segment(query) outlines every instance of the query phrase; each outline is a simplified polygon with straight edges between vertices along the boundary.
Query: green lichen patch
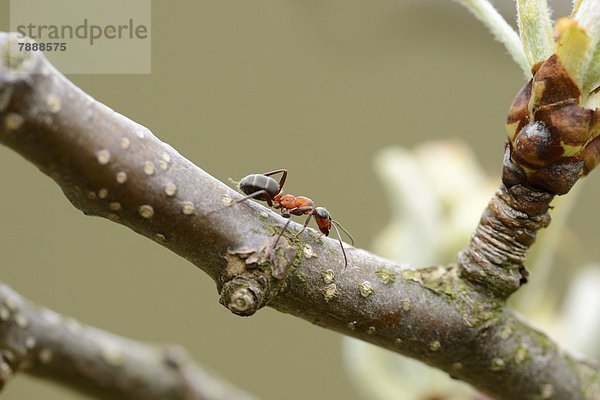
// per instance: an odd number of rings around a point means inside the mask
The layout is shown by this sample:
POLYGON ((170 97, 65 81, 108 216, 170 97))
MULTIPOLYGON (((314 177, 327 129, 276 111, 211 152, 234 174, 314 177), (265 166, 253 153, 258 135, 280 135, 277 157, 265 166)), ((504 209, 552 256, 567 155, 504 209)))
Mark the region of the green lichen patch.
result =
POLYGON ((455 291, 453 286, 456 279, 456 268, 437 267, 433 267, 414 270, 403 271, 404 278, 412 280, 421 284, 427 288, 438 293, 451 294, 455 291))
POLYGON ((374 289, 373 289, 371 284, 368 280, 358 285, 359 293, 360 291, 361 296, 365 298, 369 297, 374 294, 374 289))
POLYGON ((267 212, 263 211, 259 213, 259 219, 262 221, 267 221, 269 217, 267 212))
POLYGON ((325 301, 329 302, 333 299, 338 296, 337 286, 333 283, 328 285, 323 289, 324 297, 325 301))
POLYGON ((531 330, 531 336, 535 341, 538 346, 544 351, 544 354, 554 351, 555 345, 548 336, 540 332, 535 330, 531 330))
POLYGON ((391 285, 395 283, 398 274, 395 272, 389 269, 382 267, 380 267, 375 273, 381 280, 384 284, 389 285, 391 285))
MULTIPOLYGON (((274 236, 279 236, 279 235, 282 231, 283 227, 279 225, 273 224, 265 224, 263 225, 262 225, 268 233, 269 235, 274 236)), ((282 237, 289 238, 289 234, 288 236, 285 232, 282 235, 282 237)))
POLYGON ((412 306, 410 299, 406 298, 401 300, 400 301, 401 305, 403 310, 407 312, 411 310, 412 306))
POLYGON ((496 372, 504 370, 506 367, 506 363, 503 358, 496 357, 492 359, 490 366, 490 370, 496 372))
POLYGON ((517 349, 514 354, 514 360, 517 365, 522 363, 526 361, 530 358, 528 346, 523 344, 517 348, 517 349))
POLYGON ((441 343, 438 341, 436 340, 429 343, 429 346, 430 350, 436 352, 440 350, 441 348, 441 343))
POLYGON ((330 284, 334 282, 335 280, 335 274, 333 270, 329 269, 325 270, 322 270, 321 273, 322 278, 325 284, 330 284))
POLYGON ((304 257, 308 259, 312 258, 316 258, 317 256, 316 252, 313 249, 311 245, 307 244, 306 243, 303 247, 303 253, 304 257))
POLYGON ((296 271, 296 273, 295 274, 298 280, 303 283, 306 283, 307 281, 306 275, 303 274, 303 273, 296 271))
POLYGON ((506 340, 512 335, 512 327, 509 325, 505 325, 500 332, 500 335, 501 339, 506 340))
MULTIPOLYGON (((437 294, 444 295, 440 298, 445 299, 450 303, 458 308, 464 320, 469 326, 474 327, 481 326, 492 319, 498 316, 498 312, 502 310, 504 306, 502 301, 483 295, 477 291, 461 277, 457 266, 441 267, 435 267, 411 270, 404 270, 398 273, 399 278, 415 282, 437 294)), ((404 310, 409 312, 412 305, 409 299, 404 299, 401 303, 404 310)))

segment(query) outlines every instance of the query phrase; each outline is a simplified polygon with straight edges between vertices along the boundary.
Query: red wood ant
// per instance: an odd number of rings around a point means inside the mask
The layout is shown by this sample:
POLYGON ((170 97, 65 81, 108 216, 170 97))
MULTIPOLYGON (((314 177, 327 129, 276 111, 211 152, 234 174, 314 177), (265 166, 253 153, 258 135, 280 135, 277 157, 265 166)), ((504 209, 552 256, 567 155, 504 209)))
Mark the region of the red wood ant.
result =
POLYGON ((348 262, 347 257, 342 242, 338 227, 349 237, 354 247, 354 239, 350 233, 338 222, 332 219, 328 210, 323 207, 315 207, 313 201, 309 198, 302 196, 296 197, 290 194, 282 195, 282 191, 287 177, 287 169, 281 169, 259 174, 252 174, 245 177, 239 182, 239 188, 246 196, 224 207, 227 208, 252 198, 266 202, 268 206, 280 210, 282 216, 289 219, 286 223, 276 239, 274 248, 290 223, 292 215, 299 216, 304 215, 308 216, 302 228, 294 237, 298 237, 306 228, 313 216, 319 229, 325 236, 329 235, 332 225, 336 232, 344 258, 346 269, 348 262), (270 176, 282 173, 279 183, 270 176))

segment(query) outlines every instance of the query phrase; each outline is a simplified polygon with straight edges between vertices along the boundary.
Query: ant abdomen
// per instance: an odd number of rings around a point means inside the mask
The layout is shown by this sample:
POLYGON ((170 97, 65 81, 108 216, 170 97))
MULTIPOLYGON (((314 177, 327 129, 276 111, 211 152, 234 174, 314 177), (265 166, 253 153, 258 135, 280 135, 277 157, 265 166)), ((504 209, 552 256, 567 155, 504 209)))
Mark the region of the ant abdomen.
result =
POLYGON ((276 180, 262 174, 252 174, 245 177, 240 181, 239 186, 240 190, 247 195, 262 191, 266 191, 258 195, 254 198, 261 201, 271 200, 280 192, 280 186, 276 180))

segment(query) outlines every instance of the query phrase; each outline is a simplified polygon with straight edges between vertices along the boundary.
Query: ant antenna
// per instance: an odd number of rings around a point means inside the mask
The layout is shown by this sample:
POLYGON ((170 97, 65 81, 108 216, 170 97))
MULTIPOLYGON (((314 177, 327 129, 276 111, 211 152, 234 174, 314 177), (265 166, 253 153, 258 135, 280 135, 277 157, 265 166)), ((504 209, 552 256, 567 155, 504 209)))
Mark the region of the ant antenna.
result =
MULTIPOLYGON (((352 246, 356 245, 355 244, 355 241, 352 235, 338 222, 334 220, 332 220, 332 222, 334 225, 334 226, 336 225, 348 236, 351 241, 352 246)), ((339 233, 338 234, 339 236, 339 233)))
POLYGON ((338 224, 333 224, 335 230, 338 237, 339 244, 340 244, 344 259, 345 262, 344 269, 347 267, 348 263, 347 257, 345 252, 339 231, 336 225, 338 224))

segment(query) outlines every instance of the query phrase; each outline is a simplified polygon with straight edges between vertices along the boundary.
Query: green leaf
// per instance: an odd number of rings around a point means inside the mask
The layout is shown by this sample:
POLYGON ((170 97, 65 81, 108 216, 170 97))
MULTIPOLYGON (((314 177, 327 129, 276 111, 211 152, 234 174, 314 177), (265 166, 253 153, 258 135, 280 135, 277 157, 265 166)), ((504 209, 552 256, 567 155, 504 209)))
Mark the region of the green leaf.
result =
POLYGON ((583 84, 585 70, 589 62, 591 44, 587 31, 576 22, 567 19, 564 24, 562 31, 558 40, 556 52, 559 58, 575 82, 576 82, 580 88, 583 84))
POLYGON ((589 47, 581 67, 581 76, 584 92, 586 96, 592 89, 593 91, 600 80, 600 68, 598 65, 599 60, 598 49, 600 42, 600 0, 579 0, 575 5, 572 18, 586 31, 589 38, 589 47))
MULTIPOLYGON (((600 45, 597 45, 595 52, 589 64, 587 69, 583 86, 583 93, 586 94, 590 93, 600 86, 600 45)), ((596 98, 600 97, 600 92, 598 92, 593 95, 589 97, 595 96, 596 98)))
POLYGON ((550 16, 550 12, 546 0, 517 0, 517 15, 521 41, 530 66, 546 59, 553 54, 555 45, 553 36, 552 23, 550 16))

